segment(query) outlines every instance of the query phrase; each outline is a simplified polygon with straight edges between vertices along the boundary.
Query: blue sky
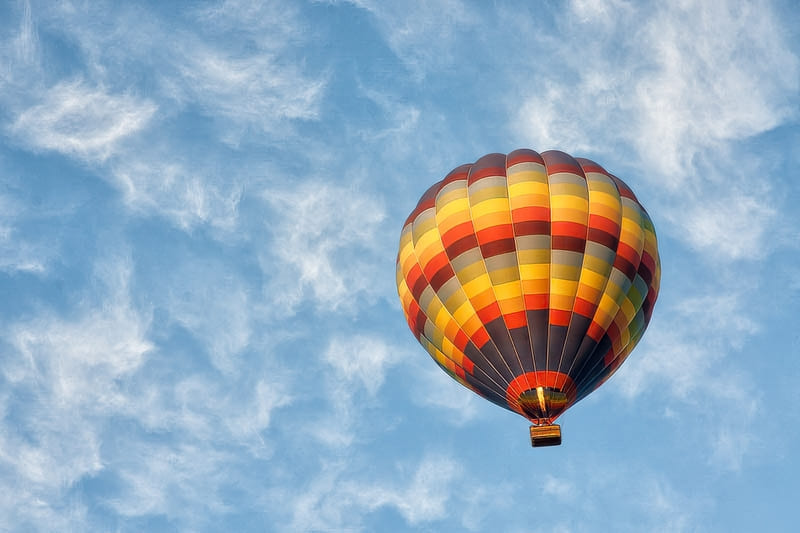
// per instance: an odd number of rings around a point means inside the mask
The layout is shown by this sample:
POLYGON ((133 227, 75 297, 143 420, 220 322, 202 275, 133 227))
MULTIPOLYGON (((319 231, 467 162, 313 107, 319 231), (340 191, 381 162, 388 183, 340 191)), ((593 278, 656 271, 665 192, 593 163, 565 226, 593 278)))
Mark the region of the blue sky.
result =
POLYGON ((796 515, 800 441, 800 185, 800 11, 793 2, 645 2, 581 0, 570 2, 276 2, 211 2, 4 2, 0 14, 0 531, 39 531, 790 531, 796 515), (526 420, 473 396, 442 373, 408 332, 394 287, 394 264, 401 225, 421 194, 456 165, 517 148, 556 149, 594 159, 631 185, 657 225, 663 266, 662 289, 649 329, 638 348, 612 380, 562 417, 563 446, 531 450, 526 420))

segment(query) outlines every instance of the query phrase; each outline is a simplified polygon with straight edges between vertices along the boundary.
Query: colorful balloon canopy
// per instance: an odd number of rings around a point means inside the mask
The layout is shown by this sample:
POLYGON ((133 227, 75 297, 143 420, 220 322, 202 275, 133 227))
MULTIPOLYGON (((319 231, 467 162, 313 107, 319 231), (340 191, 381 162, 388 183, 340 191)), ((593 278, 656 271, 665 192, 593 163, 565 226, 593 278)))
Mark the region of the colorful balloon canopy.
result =
POLYGON ((397 287, 408 324, 419 342, 452 378, 483 397, 538 424, 548 424, 608 379, 630 354, 647 327, 659 289, 660 267, 655 230, 647 213, 627 184, 594 162, 557 151, 538 152, 522 149, 507 154, 488 154, 473 164, 459 166, 424 194, 402 229, 397 265, 397 287))

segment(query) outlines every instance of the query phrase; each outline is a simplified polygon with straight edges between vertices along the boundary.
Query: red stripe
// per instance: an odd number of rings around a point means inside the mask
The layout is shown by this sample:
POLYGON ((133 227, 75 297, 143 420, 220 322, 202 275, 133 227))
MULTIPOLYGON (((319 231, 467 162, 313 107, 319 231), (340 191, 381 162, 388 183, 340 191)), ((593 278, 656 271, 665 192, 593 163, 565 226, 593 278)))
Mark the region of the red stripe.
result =
POLYGON ((619 191, 621 197, 630 198, 628 199, 634 200, 638 204, 638 200, 631 189, 629 188, 627 184, 615 176, 608 174, 611 179, 613 180, 619 191))
POLYGON ((636 267, 621 255, 617 255, 614 262, 613 267, 620 271, 630 280, 634 279, 637 271, 636 267))
POLYGON ((628 244, 621 241, 618 246, 617 251, 617 257, 621 256, 630 262, 636 264, 640 263, 641 259, 639 252, 628 244))
POLYGON ((461 351, 465 351, 469 341, 469 339, 463 330, 459 329, 455 336, 453 342, 456 347, 461 351))
POLYGON ((419 301, 422 293, 428 285, 428 282, 422 274, 421 269, 416 264, 412 270, 412 273, 418 273, 411 287, 411 292, 415 299, 419 301))
POLYGON ((477 311, 477 315, 483 324, 487 324, 492 321, 500 317, 501 313, 499 306, 496 301, 483 308, 477 311))
POLYGON ((546 206, 526 206, 513 209, 511 212, 512 214, 512 218, 515 222, 519 221, 519 222, 531 220, 542 221, 550 221, 550 208, 546 206))
POLYGON ((406 220, 406 225, 416 219, 421 212, 435 206, 435 201, 437 193, 441 188, 444 183, 440 181, 431 186, 423 195, 415 208, 406 220))
POLYGON ((438 253, 430 259, 423 269, 424 274, 428 279, 432 279, 432 278, 440 269, 449 264, 449 260, 445 252, 443 251, 438 253))
POLYGON ((571 316, 571 312, 562 310, 554 309, 550 309, 550 313, 549 320, 550 325, 561 326, 568 326, 570 321, 571 316))
POLYGON ((618 222, 601 215, 593 213, 589 215, 588 222, 588 226, 593 229, 601 230, 613 235, 615 234, 619 234, 620 230, 620 226, 618 222))
POLYGON ((549 307, 549 294, 526 294, 524 297, 526 310, 543 310, 549 307))
POLYGON ((475 162, 470 172, 468 180, 469 186, 483 178, 491 176, 505 176, 506 154, 492 153, 482 157, 475 162))
POLYGON ((587 318, 592 318, 594 314, 597 307, 594 303, 590 302, 576 296, 573 312, 578 314, 587 318))
POLYGON ((462 360, 462 365, 466 371, 470 374, 474 374, 474 364, 468 357, 464 356, 462 360))
POLYGON ((619 328, 616 323, 612 321, 607 330, 606 333, 612 343, 612 350, 613 348, 613 344, 618 344, 621 336, 619 328))
POLYGON ((602 329, 598 323, 593 320, 588 329, 586 335, 591 338, 596 342, 599 343, 606 331, 602 329))
POLYGON ((640 274, 649 287, 652 281, 655 271, 655 262, 652 256, 648 252, 644 251, 641 258, 641 262, 639 270, 640 274))
POLYGON ((442 235, 442 241, 445 247, 450 245, 468 235, 474 235, 474 228, 471 220, 468 220, 452 227, 442 235))
POLYGON ((512 329, 519 328, 527 326, 527 319, 525 311, 519 311, 504 315, 504 319, 506 324, 507 329, 512 329))
POLYGON ((420 309, 415 318, 414 328, 414 332, 419 335, 424 335, 424 327, 427 320, 427 316, 420 309))
POLYGON ((509 224, 501 224, 481 229, 481 230, 476 233, 479 243, 486 244, 505 239, 510 239, 513 241, 514 234, 512 226, 509 224))
POLYGON ((587 227, 585 224, 567 221, 553 221, 551 223, 553 236, 568 236, 583 239, 585 239, 587 231, 587 227))
POLYGON ((485 328, 481 327, 472 335, 471 340, 476 347, 480 350, 490 339, 489 335, 485 328))

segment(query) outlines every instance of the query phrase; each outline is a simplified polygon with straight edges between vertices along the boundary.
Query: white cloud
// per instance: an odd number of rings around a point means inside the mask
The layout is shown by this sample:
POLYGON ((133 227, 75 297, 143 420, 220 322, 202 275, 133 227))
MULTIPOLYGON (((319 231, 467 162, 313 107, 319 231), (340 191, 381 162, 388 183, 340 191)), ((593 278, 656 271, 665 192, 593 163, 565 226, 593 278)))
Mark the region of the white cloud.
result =
POLYGON ((431 361, 425 361, 426 354, 423 349, 416 350, 412 358, 420 360, 420 366, 413 366, 416 379, 411 386, 412 402, 431 408, 435 415, 441 417, 449 423, 457 425, 463 425, 475 419, 489 403, 455 381, 431 361))
MULTIPOLYGON (((105 290, 104 298, 93 305, 89 304, 74 317, 60 317, 48 312, 37 317, 18 321, 3 328, 3 335, 8 348, 2 371, 5 390, 10 394, 3 403, 3 419, 0 428, 0 468, 6 472, 0 493, 17 495, 2 510, 1 515, 16 517, 21 523, 58 514, 66 503, 62 498, 74 484, 86 476, 95 475, 104 468, 100 435, 105 417, 119 410, 128 400, 123 383, 143 364, 152 345, 145 337, 149 319, 132 308, 128 297, 131 262, 123 258, 99 264, 95 274, 105 290), (19 485, 26 488, 20 493, 16 489, 19 485)), ((74 512, 81 517, 84 511, 76 508, 74 512)))
POLYGON ((376 481, 354 477, 345 470, 341 464, 327 465, 317 477, 294 499, 292 507, 292 521, 285 530, 298 532, 347 529, 362 530, 364 517, 370 513, 385 507, 394 508, 411 527, 445 518, 454 492, 454 485, 463 475, 461 465, 450 458, 439 455, 427 455, 421 459, 410 474, 402 468, 390 481, 376 481))
POLYGON ((7 130, 22 142, 36 150, 50 150, 88 160, 105 160, 114 153, 118 144, 125 138, 143 129, 151 119, 157 108, 152 101, 135 97, 130 94, 112 94, 101 87, 92 87, 82 80, 63 81, 47 89, 42 95, 40 102, 21 111, 7 130))
POLYGON ((741 310, 746 308, 744 286, 718 295, 714 294, 686 299, 665 309, 659 309, 641 344, 614 379, 614 389, 631 398, 658 396, 658 402, 664 406, 666 417, 681 425, 689 412, 693 419, 703 420, 701 434, 686 432, 684 437, 708 441, 707 461, 722 469, 738 470, 744 459, 752 450, 756 434, 748 423, 754 421, 763 400, 756 387, 734 364, 746 340, 759 331, 760 325, 741 310))
POLYGON ((668 10, 659 10, 644 28, 643 43, 651 47, 656 64, 653 74, 644 76, 636 85, 639 125, 637 129, 639 150, 647 159, 661 162, 661 168, 679 174, 695 152, 720 142, 744 138, 773 128, 791 114, 789 99, 798 87, 798 62, 786 45, 777 19, 766 3, 738 2, 722 3, 689 2, 668 10), (763 37, 755 41, 751 38, 754 33, 763 37))
POLYGON ((223 448, 234 445, 245 446, 254 457, 270 456, 272 450, 262 434, 269 429, 274 410, 290 405, 294 399, 288 391, 288 382, 263 378, 251 380, 246 377, 221 379, 215 379, 195 372, 186 377, 170 382, 169 386, 145 383, 140 378, 133 387, 138 400, 128 402, 121 411, 137 421, 150 431, 169 432, 180 436, 179 442, 208 445, 223 448))
POLYGON ((192 530, 202 526, 206 517, 196 509, 201 508, 207 513, 220 514, 229 509, 230 505, 221 494, 227 474, 223 465, 233 463, 231 455, 208 446, 193 444, 180 444, 173 447, 137 441, 125 444, 120 451, 128 456, 130 460, 117 462, 117 474, 123 487, 121 496, 106 498, 105 504, 124 517, 160 515, 178 519, 192 530))
POLYGON ((8 327, 6 335, 19 357, 11 359, 3 372, 11 384, 22 387, 34 386, 42 395, 41 400, 63 408, 108 408, 118 404, 119 390, 115 380, 131 373, 142 364, 144 356, 153 346, 144 338, 148 319, 131 308, 128 295, 128 282, 131 265, 124 260, 101 266, 98 272, 108 289, 107 299, 96 308, 86 310, 83 315, 73 319, 64 319, 47 315, 30 321, 19 322, 8 327))
POLYGON ((231 272, 229 265, 215 258, 193 256, 174 264, 167 272, 161 272, 154 281, 155 301, 167 311, 169 320, 187 329, 207 349, 210 360, 217 369, 228 374, 237 374, 242 370, 238 360, 239 354, 248 347, 253 335, 252 316, 252 303, 247 287, 240 277, 231 272))
POLYGON ((28 64, 34 61, 38 54, 39 46, 39 41, 37 32, 33 22, 30 1, 25 1, 22 6, 22 15, 20 23, 20 30, 16 37, 11 40, 17 60, 23 63, 28 64))
POLYGON ((570 481, 564 478, 558 478, 550 474, 544 476, 543 481, 542 490, 545 495, 553 497, 560 500, 570 500, 574 499, 575 489, 570 481))
MULTIPOLYGON (((527 143, 540 149, 559 148, 577 155, 606 154, 604 159, 623 164, 625 153, 636 153, 630 163, 658 194, 660 212, 673 223, 672 233, 692 246, 725 260, 743 258, 771 230, 775 214, 764 194, 766 185, 758 154, 737 155, 734 143, 768 131, 798 115, 792 102, 800 85, 800 62, 792 52, 776 14, 764 2, 703 2, 691 1, 654 6, 615 2, 577 1, 571 7, 577 18, 564 17, 563 38, 540 42, 552 47, 552 59, 560 68, 533 73, 536 81, 521 88, 522 102, 512 101, 511 120, 527 143)), ((623 173, 622 167, 609 170, 623 173)))
POLYGON ((667 213, 667 218, 686 229, 684 237, 694 248, 715 256, 731 259, 764 259, 763 253, 755 254, 756 250, 765 250, 765 235, 777 214, 772 202, 767 195, 740 194, 732 193, 720 198, 706 198, 690 204, 681 212, 667 213))
MULTIPOLYGON (((25 206, 12 196, 0 193, 0 271, 42 274, 47 270, 47 266, 55 254, 55 246, 49 243, 42 242, 43 236, 39 235, 32 238, 23 238, 19 227, 20 221, 25 211, 25 206)), ((1 172, 7 172, 3 168, 1 172)))
POLYGON ((793 115, 790 100, 798 88, 798 61, 786 44, 778 22, 768 6, 746 2, 710 3, 692 1, 675 4, 637 7, 620 3, 574 2, 572 7, 584 25, 593 25, 590 33, 573 19, 562 29, 576 39, 558 39, 559 46, 569 43, 555 54, 564 61, 555 74, 546 72, 525 101, 521 117, 513 116, 528 139, 541 148, 570 147, 574 150, 605 151, 621 141, 634 147, 642 161, 647 163, 658 182, 678 187, 692 175, 694 157, 701 152, 771 129, 793 115), (609 38, 598 41, 597 32, 609 38), (763 37, 753 41, 754 33, 763 37))
MULTIPOLYGON (((97 500, 105 507, 125 517, 164 515, 191 527, 203 527, 205 518, 198 508, 218 515, 229 510, 229 502, 223 494, 231 474, 242 462, 268 460, 275 451, 267 436, 275 411, 292 403, 289 380, 281 378, 279 371, 263 376, 253 374, 254 369, 265 370, 258 362, 248 364, 246 371, 207 375, 175 363, 180 354, 162 351, 148 337, 151 317, 131 304, 130 291, 133 263, 123 256, 97 262, 91 281, 100 294, 86 293, 75 312, 63 317, 50 311, 6 326, 2 332, 7 352, 0 377, 4 391, 0 396, 0 470, 3 474, 0 484, 0 528, 19 529, 20 524, 63 525, 65 529, 87 529, 87 507, 70 501, 76 485, 90 478, 115 479, 114 488, 97 500), (109 428, 120 422, 127 426, 125 439, 109 428)), ((251 497, 249 481, 241 477, 239 490, 251 497)), ((223 315, 230 312, 222 301, 222 307, 211 309, 223 315)), ((201 320, 196 326, 201 329, 210 326, 201 320)))
MULTIPOLYGON (((631 462, 617 454, 603 456, 589 455, 571 457, 563 464, 564 470, 556 475, 546 474, 541 481, 539 494, 530 494, 527 498, 538 497, 547 502, 553 516, 568 516, 570 520, 555 525, 557 531, 593 531, 597 530, 678 532, 695 530, 704 526, 702 513, 711 503, 701 487, 687 487, 683 484, 675 481, 665 472, 653 470, 647 466, 631 462)), ((548 523, 545 527, 537 527, 534 531, 551 531, 548 523)))
POLYGON ((269 247, 260 257, 262 269, 270 278, 267 290, 273 303, 280 308, 282 314, 291 313, 303 300, 310 299, 317 308, 329 311, 354 309, 363 298, 370 296, 384 288, 376 283, 385 277, 385 270, 389 265, 388 260, 382 264, 378 249, 382 235, 381 224, 386 217, 382 199, 350 188, 315 182, 284 189, 275 189, 265 192, 264 198, 273 211, 268 228, 274 237, 269 247))
POLYGON ((188 230, 204 224, 228 232, 234 229, 238 220, 238 207, 242 192, 235 176, 228 180, 215 179, 206 175, 207 169, 186 163, 172 155, 161 158, 159 153, 149 153, 145 150, 132 150, 112 165, 111 179, 123 194, 124 201, 133 212, 157 213, 171 220, 181 229, 188 230))
POLYGON ((126 203, 134 212, 164 216, 186 231, 205 224, 229 234, 235 227, 245 178, 221 167, 222 161, 243 142, 273 146, 276 137, 285 144, 296 121, 317 120, 328 74, 310 71, 301 59, 307 38, 296 10, 291 6, 227 2, 222 6, 184 11, 180 19, 167 22, 136 4, 112 11, 99 4, 60 4, 48 10, 32 12, 26 3, 15 37, 0 45, 1 57, 8 58, 0 90, 12 119, 4 131, 17 142, 35 151, 54 151, 89 164, 90 169, 120 189, 126 203), (49 49, 41 53, 36 32, 56 33, 76 48, 84 62, 68 77, 54 78, 47 63, 49 49), (175 128, 186 131, 179 121, 198 114, 210 120, 198 133, 205 136, 203 152, 198 155, 195 143, 183 143, 175 134, 175 128), (148 90, 147 97, 139 96, 144 75, 148 90))
POLYGON ((350 487, 356 494, 356 498, 369 509, 375 509, 385 506, 395 507, 410 525, 446 518, 448 510, 447 506, 451 498, 452 485, 462 474, 460 465, 447 456, 425 456, 417 467, 412 478, 405 487, 390 486, 350 487))
POLYGON ((208 48, 198 43, 192 43, 191 52, 187 52, 184 63, 176 65, 188 101, 200 102, 209 114, 226 116, 237 123, 261 127, 269 131, 274 129, 276 123, 283 119, 314 119, 318 117, 320 100, 325 84, 324 79, 307 77, 295 65, 281 64, 273 57, 264 53, 245 57, 230 56, 221 51, 208 48))
POLYGON ((377 338, 360 335, 346 338, 336 337, 331 340, 323 356, 324 360, 333 367, 339 376, 348 382, 359 381, 370 395, 375 395, 383 383, 387 367, 399 362, 396 357, 397 351, 392 349, 383 341, 377 338))
POLYGON ((387 370, 398 362, 404 352, 375 337, 354 334, 352 337, 332 337, 322 357, 324 362, 333 369, 332 373, 326 372, 325 386, 326 398, 330 411, 324 413, 322 420, 314 420, 309 430, 315 438, 330 446, 340 448, 352 445, 356 439, 363 412, 373 406, 376 395, 383 384, 387 370))
POLYGON ((372 0, 350 0, 353 4, 367 10, 375 16, 387 42, 392 50, 405 64, 417 80, 423 80, 430 69, 443 67, 454 61, 457 55, 454 51, 458 45, 459 38, 466 39, 468 30, 481 22, 468 5, 459 0, 438 0, 434 2, 419 1, 399 3, 387 2, 376 2, 372 0), (443 12, 448 16, 442 17, 443 12))

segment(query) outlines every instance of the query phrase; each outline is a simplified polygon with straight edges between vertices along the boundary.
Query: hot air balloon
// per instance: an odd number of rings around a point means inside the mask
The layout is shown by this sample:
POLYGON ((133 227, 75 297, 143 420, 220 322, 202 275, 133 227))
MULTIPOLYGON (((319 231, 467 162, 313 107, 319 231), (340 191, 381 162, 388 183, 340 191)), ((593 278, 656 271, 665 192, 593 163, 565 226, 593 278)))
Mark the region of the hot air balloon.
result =
POLYGON ((560 445, 561 427, 554 422, 562 413, 604 383, 619 368, 642 337, 650 319, 659 289, 660 267, 655 230, 650 218, 630 188, 595 162, 558 151, 538 152, 521 148, 506 155, 495 153, 483 156, 473 164, 460 165, 426 191, 402 228, 396 268, 398 292, 409 328, 438 365, 455 380, 478 395, 529 420, 532 446, 560 445))

